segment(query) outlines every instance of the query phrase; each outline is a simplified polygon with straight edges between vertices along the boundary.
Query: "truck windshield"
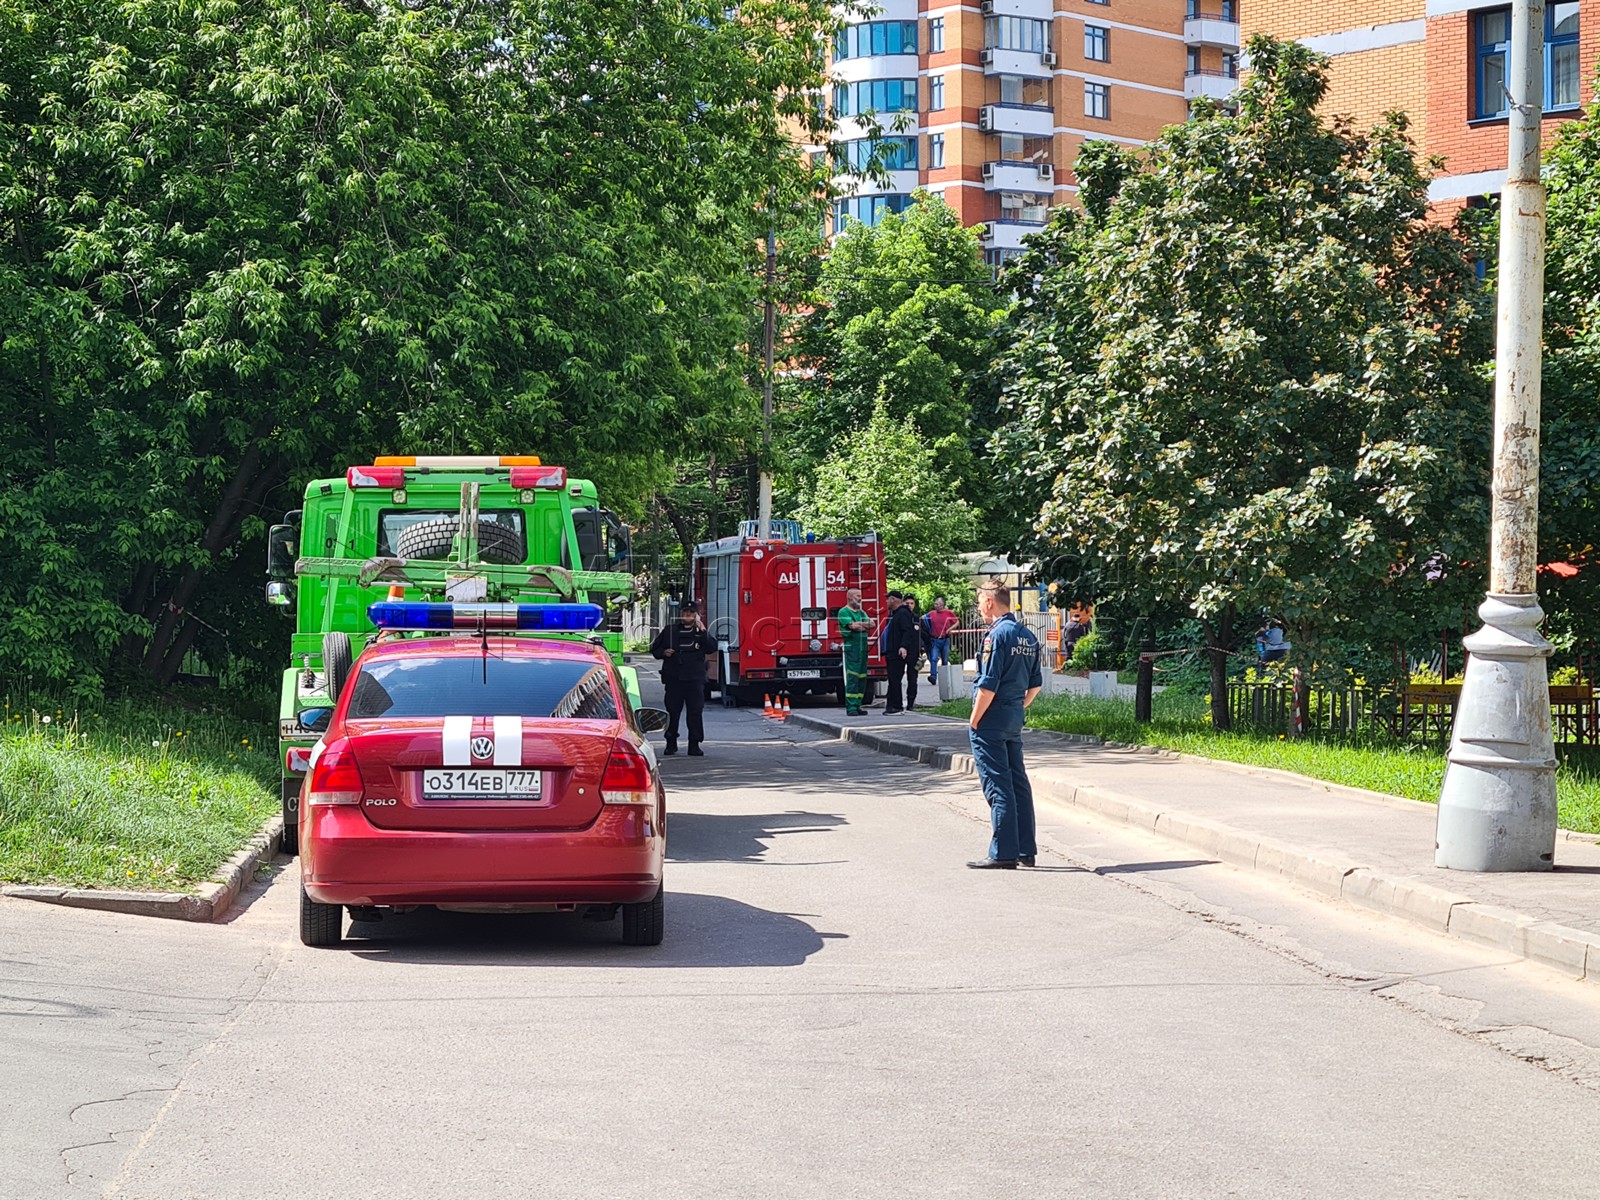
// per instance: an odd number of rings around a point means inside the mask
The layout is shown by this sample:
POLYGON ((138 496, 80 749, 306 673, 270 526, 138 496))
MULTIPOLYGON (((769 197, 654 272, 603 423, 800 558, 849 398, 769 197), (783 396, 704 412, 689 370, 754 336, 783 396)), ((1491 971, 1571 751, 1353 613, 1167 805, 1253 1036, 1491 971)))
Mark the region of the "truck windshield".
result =
MULTIPOLYGON (((397 543, 404 531, 420 523, 444 519, 453 524, 459 519, 459 513, 451 510, 406 510, 387 509, 380 512, 377 551, 378 556, 395 556, 397 543)), ((511 531, 521 549, 521 558, 526 559, 525 513, 520 509, 481 509, 479 513, 480 522, 493 523, 511 531)), ((437 557, 448 557, 448 549, 437 557)))
POLYGON ((374 661, 363 666, 353 681, 347 719, 462 716, 509 716, 593 719, 617 719, 618 707, 608 671, 592 661, 568 658, 496 657, 493 653, 486 659, 477 655, 417 656, 374 661))

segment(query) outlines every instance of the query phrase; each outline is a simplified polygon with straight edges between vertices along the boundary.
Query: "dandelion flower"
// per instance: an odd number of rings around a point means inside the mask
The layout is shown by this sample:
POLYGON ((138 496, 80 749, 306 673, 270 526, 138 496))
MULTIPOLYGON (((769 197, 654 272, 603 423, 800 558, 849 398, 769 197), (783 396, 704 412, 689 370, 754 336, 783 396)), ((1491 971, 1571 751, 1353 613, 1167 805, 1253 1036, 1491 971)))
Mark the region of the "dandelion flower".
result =
POLYGON ((48 715, 44 715, 41 719, 42 724, 47 725, 51 723, 52 718, 48 715))
POLYGON ((160 744, 159 740, 152 740, 151 744, 153 748, 159 748, 160 744))

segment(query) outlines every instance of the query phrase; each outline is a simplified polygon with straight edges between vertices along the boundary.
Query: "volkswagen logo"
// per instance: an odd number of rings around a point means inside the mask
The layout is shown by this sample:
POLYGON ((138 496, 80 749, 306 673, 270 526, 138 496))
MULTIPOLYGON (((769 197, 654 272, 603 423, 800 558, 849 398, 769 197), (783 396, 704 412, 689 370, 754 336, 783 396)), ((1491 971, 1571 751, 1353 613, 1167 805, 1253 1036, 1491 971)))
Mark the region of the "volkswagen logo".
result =
POLYGON ((492 738, 487 736, 479 736, 472 739, 470 745, 472 756, 477 759, 488 759, 494 754, 494 743, 492 738))

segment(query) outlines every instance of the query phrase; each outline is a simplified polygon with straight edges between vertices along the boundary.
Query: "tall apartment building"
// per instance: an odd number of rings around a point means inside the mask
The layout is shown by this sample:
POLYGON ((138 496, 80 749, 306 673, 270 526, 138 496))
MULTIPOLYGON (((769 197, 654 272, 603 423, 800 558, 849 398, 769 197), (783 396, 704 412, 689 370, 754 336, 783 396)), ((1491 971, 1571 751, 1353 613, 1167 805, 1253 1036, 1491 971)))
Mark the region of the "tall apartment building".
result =
POLYGON ((1184 122, 1191 98, 1230 96, 1237 73, 1240 28, 1234 0, 1011 0, 951 3, 942 0, 878 0, 878 12, 841 30, 834 51, 837 181, 848 195, 834 205, 835 232, 852 217, 873 225, 886 213, 903 210, 918 186, 942 195, 968 225, 982 224, 986 257, 995 264, 1018 252, 1024 237, 1045 223, 1050 207, 1069 202, 1078 188, 1070 168, 1082 143, 1096 138, 1140 146, 1167 125, 1184 122), (881 130, 879 158, 889 169, 887 183, 857 173, 874 152, 873 123, 881 130))
MULTIPOLYGON (((1354 116, 1359 127, 1370 127, 1388 110, 1406 111, 1420 152, 1444 158, 1444 170, 1429 186, 1435 215, 1448 216, 1480 198, 1497 194, 1505 179, 1508 152, 1505 85, 1509 62, 1510 8, 1506 0, 1250 0, 1242 18, 1245 38, 1259 31, 1298 41, 1331 56, 1330 87, 1323 111, 1354 116)), ((1593 98, 1593 82, 1600 51, 1600 0, 1547 0, 1544 102, 1546 143, 1561 123, 1577 115, 1593 98)))

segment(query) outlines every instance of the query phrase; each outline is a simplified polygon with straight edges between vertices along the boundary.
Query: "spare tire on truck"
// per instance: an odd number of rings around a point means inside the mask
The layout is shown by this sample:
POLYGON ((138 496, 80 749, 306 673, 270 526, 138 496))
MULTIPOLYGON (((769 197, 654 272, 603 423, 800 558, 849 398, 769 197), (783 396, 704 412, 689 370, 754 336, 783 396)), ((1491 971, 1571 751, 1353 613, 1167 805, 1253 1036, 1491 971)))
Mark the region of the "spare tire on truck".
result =
MULTIPOLYGON (((398 534, 393 547, 396 556, 403 559, 440 560, 450 558, 459 523, 456 517, 442 516, 416 522, 398 534)), ((477 524, 479 557, 482 561, 499 564, 520 564, 525 557, 521 540, 513 530, 496 521, 480 519, 477 524)))
POLYGON ((330 706, 337 703, 352 669, 353 660, 351 642, 348 634, 340 631, 330 631, 323 636, 323 663, 330 706))

